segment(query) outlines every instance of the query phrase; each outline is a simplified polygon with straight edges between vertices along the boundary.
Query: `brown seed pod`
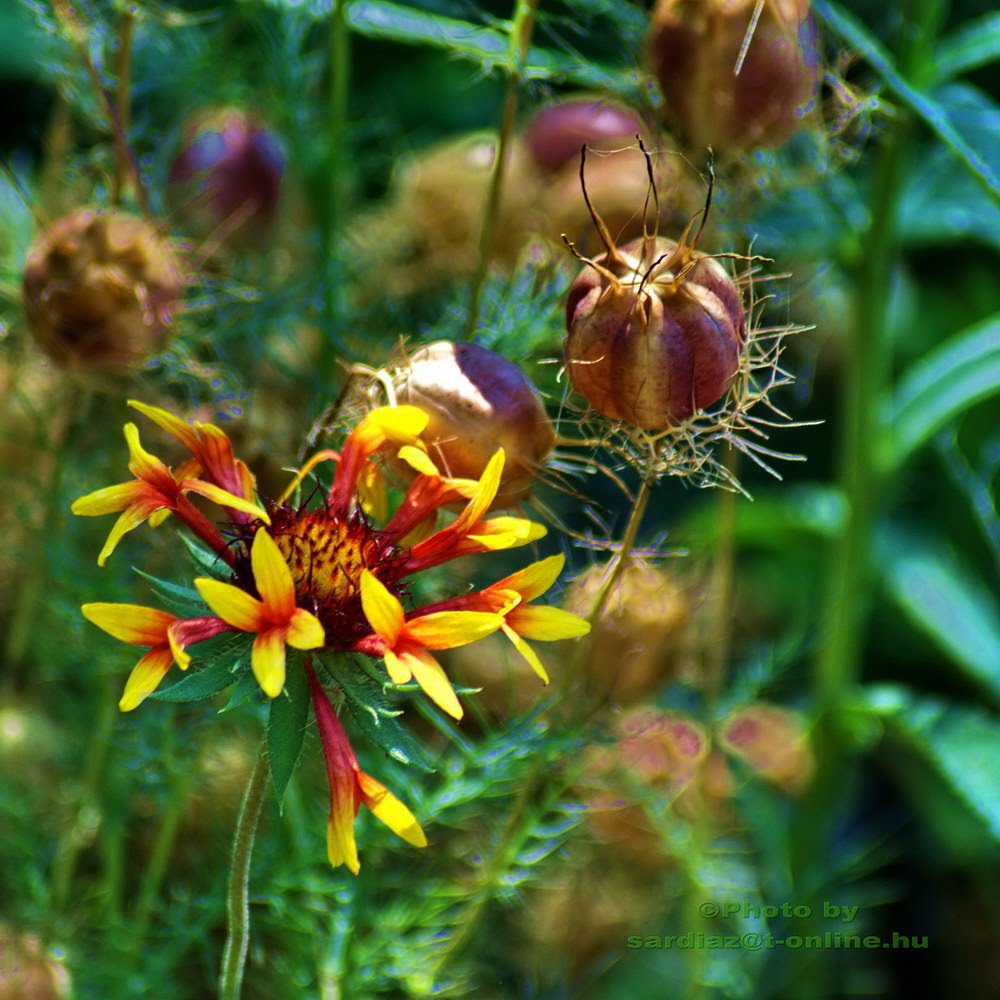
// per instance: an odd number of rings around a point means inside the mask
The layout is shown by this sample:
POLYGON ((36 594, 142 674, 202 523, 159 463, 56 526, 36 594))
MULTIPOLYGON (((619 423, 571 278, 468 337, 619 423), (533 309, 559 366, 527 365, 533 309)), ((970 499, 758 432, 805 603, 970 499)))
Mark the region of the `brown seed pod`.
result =
POLYGON ((746 315, 739 290, 719 260, 693 249, 698 235, 689 243, 687 230, 679 241, 647 235, 617 249, 602 219, 592 213, 607 251, 599 258, 587 261, 567 296, 567 369, 571 383, 600 414, 646 429, 659 431, 678 424, 723 397, 738 372, 741 348, 746 336, 746 315))
POLYGON ((787 709, 764 703, 753 703, 730 714, 720 727, 720 739, 726 750, 745 761, 753 771, 789 795, 800 795, 811 781, 815 770, 815 761, 804 721, 800 715, 787 709))
POLYGON ((529 496, 539 468, 555 444, 555 432, 537 390, 516 364, 494 352, 474 344, 441 341, 420 348, 398 372, 395 381, 398 402, 419 407, 431 417, 424 435, 435 461, 452 476, 478 479, 496 450, 501 447, 507 452, 503 477, 493 508, 508 507, 529 496))
POLYGON ((710 146, 719 153, 737 153, 751 149, 778 146, 800 127, 816 99, 820 78, 814 25, 809 13, 809 0, 770 0, 759 6, 756 0, 660 0, 652 14, 648 46, 650 63, 665 98, 663 112, 670 127, 696 151, 710 146))
POLYGON ((167 243, 150 223, 125 213, 83 209, 62 218, 40 235, 28 255, 23 280, 23 303, 28 325, 39 347, 61 365, 126 374, 161 347, 184 288, 180 267, 167 243))
MULTIPOLYGON (((689 593, 676 579, 661 569, 631 564, 624 571, 611 591, 587 641, 587 656, 582 678, 594 697, 621 705, 630 705, 657 692, 680 672, 690 647, 693 610, 689 593)), ((606 568, 595 564, 575 581, 566 596, 566 608, 576 614, 588 615, 602 586, 606 568)))

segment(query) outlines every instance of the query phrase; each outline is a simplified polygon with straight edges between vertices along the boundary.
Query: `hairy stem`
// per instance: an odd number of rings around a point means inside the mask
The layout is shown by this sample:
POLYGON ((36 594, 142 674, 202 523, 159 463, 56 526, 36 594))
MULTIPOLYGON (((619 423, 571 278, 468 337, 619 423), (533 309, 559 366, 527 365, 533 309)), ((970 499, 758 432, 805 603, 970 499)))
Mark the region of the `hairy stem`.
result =
POLYGON ((507 154, 515 123, 519 93, 533 29, 538 0, 517 0, 510 33, 505 100, 480 238, 477 266, 473 279, 466 325, 466 339, 472 339, 479 322, 484 287, 489 266, 492 243, 501 202, 507 154))
POLYGON ((250 866, 255 836, 269 777, 269 768, 265 746, 261 752, 252 774, 240 808, 234 837, 227 902, 227 935, 219 981, 219 1000, 239 1000, 249 940, 249 914, 248 891, 250 866))

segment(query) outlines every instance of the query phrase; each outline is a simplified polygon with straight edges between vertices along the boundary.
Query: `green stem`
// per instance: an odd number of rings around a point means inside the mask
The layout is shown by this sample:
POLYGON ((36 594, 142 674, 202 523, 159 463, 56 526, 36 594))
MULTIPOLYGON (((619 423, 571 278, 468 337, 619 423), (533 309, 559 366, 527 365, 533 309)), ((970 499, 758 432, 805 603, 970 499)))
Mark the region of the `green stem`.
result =
MULTIPOLYGON (((734 490, 721 490, 718 502, 718 535, 712 571, 711 600, 711 631, 705 651, 704 674, 704 689, 711 700, 717 698, 723 686, 732 643, 732 604, 736 542, 736 507, 739 496, 734 490)), ((736 479, 739 463, 739 450, 729 447, 724 460, 726 470, 736 479)))
POLYGON ((515 124, 519 93, 533 29, 538 0, 517 0, 511 28, 508 53, 507 80, 503 112, 482 226, 476 271, 473 278, 465 333, 467 339, 472 339, 479 322, 483 292, 488 271, 495 228, 501 202, 507 155, 515 124))
POLYGON ((239 1000, 249 939, 249 914, 248 891, 250 866, 255 835, 269 778, 269 769, 265 746, 261 752, 250 779, 239 813, 234 837, 227 905, 228 929, 219 982, 219 1000, 239 1000))

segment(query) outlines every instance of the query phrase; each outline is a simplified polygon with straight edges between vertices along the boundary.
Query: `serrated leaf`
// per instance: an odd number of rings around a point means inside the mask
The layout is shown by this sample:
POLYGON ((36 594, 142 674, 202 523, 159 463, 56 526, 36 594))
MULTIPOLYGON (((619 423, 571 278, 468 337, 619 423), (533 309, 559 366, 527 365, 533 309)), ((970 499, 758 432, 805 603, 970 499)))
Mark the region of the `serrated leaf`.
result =
POLYGON ((169 582, 134 567, 134 571, 152 584, 155 592, 171 610, 183 617, 189 617, 205 614, 205 606, 199 594, 194 588, 169 582))
POLYGON ((238 677, 229 701, 219 712, 224 712, 232 710, 260 692, 259 684, 251 670, 247 670, 238 677))
POLYGON ((883 409, 883 422, 891 432, 890 462, 901 465, 913 451, 966 409, 1000 391, 1000 312, 953 337, 915 363, 899 381, 894 399, 883 409))
POLYGON ((230 666, 224 661, 220 660, 208 666, 197 668, 193 667, 179 680, 169 686, 160 688, 149 696, 151 699, 175 703, 193 702, 210 698, 232 684, 235 679, 230 666))
POLYGON ((953 154, 960 164, 967 169, 993 198, 1000 199, 1000 181, 992 163, 961 134, 948 112, 948 108, 934 96, 915 87, 904 78, 879 40, 873 37, 857 19, 837 4, 824 0, 814 0, 813 9, 826 25, 860 54, 878 74, 886 86, 902 104, 908 108, 927 125, 953 154))
POLYGON ((283 690, 271 703, 267 726, 267 746, 272 786, 281 810, 285 791, 299 760, 306 730, 310 701, 305 672, 298 663, 291 661, 283 690))
POLYGON ((403 764, 432 774, 435 770, 420 747, 399 720, 401 712, 388 697, 383 686, 373 679, 359 666, 349 659, 344 658, 333 661, 325 661, 326 668, 344 692, 347 708, 364 735, 393 758, 403 764))
POLYGON ((936 75, 939 81, 947 80, 1000 59, 1000 13, 990 12, 979 18, 967 21, 951 33, 937 42, 935 55, 936 75))
POLYGON ((993 596, 955 557, 913 535, 894 534, 884 539, 881 562, 889 592, 900 607, 915 624, 935 641, 968 675, 985 688, 1000 702, 1000 621, 993 596))
POLYGON ((1000 721, 980 710, 931 698, 917 697, 904 688, 882 687, 868 691, 869 706, 885 721, 887 736, 896 738, 926 759, 971 811, 984 822, 994 838, 1000 839, 1000 769, 996 765, 997 748, 1000 744, 1000 721))
POLYGON ((181 537, 199 570, 206 575, 214 579, 228 581, 231 575, 230 568, 226 562, 195 539, 185 533, 181 533, 181 537))

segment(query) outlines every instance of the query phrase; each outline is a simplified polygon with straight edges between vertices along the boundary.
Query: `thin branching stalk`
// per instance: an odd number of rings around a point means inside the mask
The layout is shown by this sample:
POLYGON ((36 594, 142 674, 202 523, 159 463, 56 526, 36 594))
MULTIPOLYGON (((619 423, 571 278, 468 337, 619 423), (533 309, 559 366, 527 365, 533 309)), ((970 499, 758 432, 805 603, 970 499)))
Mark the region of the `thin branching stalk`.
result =
POLYGON ((122 11, 119 29, 118 48, 116 63, 116 84, 115 103, 120 131, 120 135, 116 144, 117 148, 116 168, 113 176, 110 194, 111 204, 117 204, 122 198, 130 171, 128 147, 122 142, 128 133, 131 112, 130 105, 130 91, 132 44, 135 19, 135 8, 127 5, 122 11))
POLYGON ((488 271, 495 228, 501 202, 507 155, 515 124, 519 94, 533 30, 538 0, 517 0, 510 35, 506 90, 502 117, 480 237, 477 266, 473 279, 465 333, 467 340, 473 337, 479 322, 483 292, 488 271))
POLYGON ((249 912, 248 891, 250 866, 255 836, 269 777, 269 769, 266 748, 262 748, 241 804, 234 837, 227 902, 227 938, 224 951, 219 983, 219 1000, 239 1000, 249 941, 249 912))

